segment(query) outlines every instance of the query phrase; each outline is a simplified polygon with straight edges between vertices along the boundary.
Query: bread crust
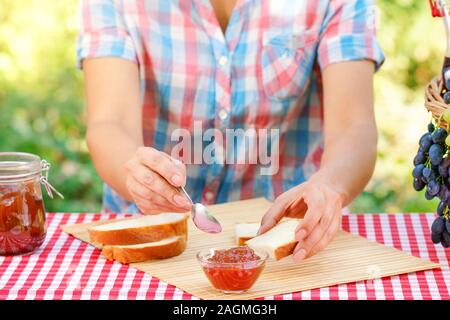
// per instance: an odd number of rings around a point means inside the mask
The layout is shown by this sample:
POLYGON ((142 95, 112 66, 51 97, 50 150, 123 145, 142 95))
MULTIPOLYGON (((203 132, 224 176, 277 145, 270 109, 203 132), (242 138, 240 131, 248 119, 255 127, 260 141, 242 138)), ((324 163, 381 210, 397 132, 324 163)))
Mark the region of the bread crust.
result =
POLYGON ((179 236, 176 241, 168 243, 158 246, 152 246, 137 248, 134 247, 106 246, 103 247, 102 252, 106 259, 111 260, 115 260, 124 264, 139 262, 156 259, 164 259, 173 257, 181 254, 186 249, 187 243, 187 236, 179 236))
POLYGON ((129 245, 160 241, 167 238, 177 236, 187 236, 188 230, 187 222, 188 216, 185 214, 183 219, 165 224, 142 227, 120 229, 116 230, 102 230, 88 229, 91 242, 104 246, 109 245, 129 245))
POLYGON ((255 237, 238 237, 237 242, 238 245, 241 246, 246 245, 246 243, 245 242, 255 237))
POLYGON ((283 258, 292 254, 296 245, 299 242, 295 241, 290 241, 292 242, 287 243, 282 246, 279 247, 274 250, 274 258, 277 260, 279 260, 283 258))

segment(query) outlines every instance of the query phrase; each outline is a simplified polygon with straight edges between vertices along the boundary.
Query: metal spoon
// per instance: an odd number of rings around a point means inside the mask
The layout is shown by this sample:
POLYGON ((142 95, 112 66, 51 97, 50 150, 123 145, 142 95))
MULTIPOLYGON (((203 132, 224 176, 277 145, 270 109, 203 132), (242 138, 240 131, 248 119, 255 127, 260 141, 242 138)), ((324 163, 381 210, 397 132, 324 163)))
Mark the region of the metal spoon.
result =
POLYGON ((222 227, 216 218, 210 214, 206 206, 205 206, 200 203, 194 203, 191 198, 183 187, 179 187, 178 190, 184 194, 192 204, 192 210, 191 208, 192 217, 193 221, 197 228, 205 232, 210 233, 219 233, 222 231, 222 227))

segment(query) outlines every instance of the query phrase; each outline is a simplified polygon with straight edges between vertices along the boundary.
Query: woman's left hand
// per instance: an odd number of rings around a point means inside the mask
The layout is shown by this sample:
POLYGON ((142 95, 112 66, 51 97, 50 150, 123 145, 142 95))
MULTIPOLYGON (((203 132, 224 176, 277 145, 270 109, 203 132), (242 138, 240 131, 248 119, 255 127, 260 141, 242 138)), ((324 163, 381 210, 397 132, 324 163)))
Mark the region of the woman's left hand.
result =
POLYGON ((274 203, 264 216, 261 223, 259 234, 266 232, 276 225, 283 217, 299 218, 303 218, 299 224, 295 231, 295 237, 298 242, 293 254, 294 261, 298 262, 315 254, 326 247, 336 234, 340 227, 341 213, 343 202, 342 195, 333 189, 329 183, 320 178, 313 177, 309 180, 285 192, 275 199, 274 203))

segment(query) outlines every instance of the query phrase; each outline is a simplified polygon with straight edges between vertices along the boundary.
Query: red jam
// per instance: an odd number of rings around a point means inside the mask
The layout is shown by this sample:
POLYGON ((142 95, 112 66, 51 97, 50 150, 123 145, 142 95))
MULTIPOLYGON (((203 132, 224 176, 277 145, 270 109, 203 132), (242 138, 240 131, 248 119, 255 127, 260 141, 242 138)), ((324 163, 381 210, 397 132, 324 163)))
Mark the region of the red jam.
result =
POLYGON ((206 275, 215 288, 221 290, 229 292, 234 291, 244 291, 249 289, 256 281, 263 270, 265 263, 252 249, 247 246, 242 246, 229 249, 216 250, 212 256, 208 258, 206 263, 203 265, 203 269, 206 275))
POLYGON ((0 188, 0 255, 19 255, 33 252, 37 248, 43 243, 46 234, 44 205, 41 197, 37 197, 33 183, 29 183, 24 188, 13 190, 7 190, 7 188, 0 188))

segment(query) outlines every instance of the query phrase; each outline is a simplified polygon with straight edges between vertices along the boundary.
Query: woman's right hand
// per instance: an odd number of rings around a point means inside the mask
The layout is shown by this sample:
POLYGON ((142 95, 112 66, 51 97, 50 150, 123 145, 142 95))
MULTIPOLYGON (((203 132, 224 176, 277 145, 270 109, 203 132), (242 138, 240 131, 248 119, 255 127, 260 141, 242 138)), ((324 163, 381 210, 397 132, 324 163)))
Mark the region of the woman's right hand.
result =
POLYGON ((127 189, 141 213, 146 214, 157 214, 163 212, 188 212, 191 208, 191 204, 188 199, 179 192, 176 187, 184 186, 186 182, 186 168, 183 163, 171 157, 167 154, 150 147, 139 147, 133 157, 126 162, 124 166, 127 172, 126 183, 127 189))

